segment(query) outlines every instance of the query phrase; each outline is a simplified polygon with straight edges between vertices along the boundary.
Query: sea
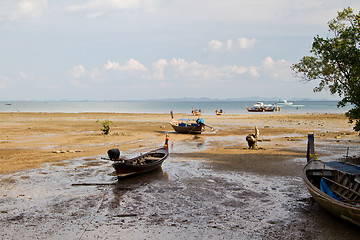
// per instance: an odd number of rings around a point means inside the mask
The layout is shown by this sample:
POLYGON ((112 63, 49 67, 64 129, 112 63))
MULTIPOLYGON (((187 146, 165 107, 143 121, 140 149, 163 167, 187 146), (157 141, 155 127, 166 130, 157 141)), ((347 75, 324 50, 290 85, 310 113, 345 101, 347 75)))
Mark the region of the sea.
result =
MULTIPOLYGON (((222 109, 225 114, 271 114, 294 113, 344 113, 350 109, 351 105, 341 108, 337 108, 337 101, 290 101, 293 105, 282 106, 280 112, 268 112, 260 113, 248 112, 245 106, 251 107, 256 102, 252 101, 209 100, 205 101, 175 100, 149 100, 147 101, 0 101, 0 112, 36 112, 83 113, 88 112, 127 113, 157 113, 166 114, 171 110, 175 113, 191 113, 192 109, 201 109, 202 115, 214 115, 216 110, 222 109)), ((267 101, 263 101, 264 104, 273 104, 276 102, 267 101)))

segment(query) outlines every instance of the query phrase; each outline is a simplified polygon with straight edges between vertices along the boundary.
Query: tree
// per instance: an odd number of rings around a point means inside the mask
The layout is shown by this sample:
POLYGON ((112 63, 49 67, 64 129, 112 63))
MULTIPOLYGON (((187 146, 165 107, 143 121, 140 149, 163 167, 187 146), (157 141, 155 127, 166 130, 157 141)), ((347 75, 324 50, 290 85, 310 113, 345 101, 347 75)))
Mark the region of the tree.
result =
POLYGON ((360 131, 360 14, 354 14, 352 8, 349 7, 338 13, 338 16, 332 20, 328 22, 329 30, 331 37, 323 38, 319 36, 314 37, 311 51, 312 55, 303 57, 299 63, 293 64, 291 68, 297 75, 301 75, 302 79, 307 82, 315 80, 320 80, 319 85, 313 89, 315 93, 327 88, 332 95, 337 94, 342 98, 338 103, 338 107, 343 107, 347 104, 350 104, 352 108, 346 113, 350 123, 355 122, 354 131, 360 131))

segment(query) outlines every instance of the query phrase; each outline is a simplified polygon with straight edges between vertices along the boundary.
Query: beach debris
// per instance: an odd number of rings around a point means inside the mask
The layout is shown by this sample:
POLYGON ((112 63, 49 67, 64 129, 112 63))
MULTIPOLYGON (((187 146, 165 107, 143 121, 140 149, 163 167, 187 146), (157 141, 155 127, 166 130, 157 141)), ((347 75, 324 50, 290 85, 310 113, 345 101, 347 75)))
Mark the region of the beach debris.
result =
POLYGON ((121 218, 128 217, 135 217, 139 215, 135 214, 117 214, 119 215, 115 215, 112 217, 117 217, 121 218))
POLYGON ((249 149, 256 149, 257 147, 257 142, 259 138, 260 134, 260 133, 257 127, 255 125, 255 132, 254 134, 250 134, 246 136, 246 140, 248 143, 249 149))
MULTIPOLYGON (((116 182, 110 182, 108 183, 74 183, 70 185, 73 186, 102 186, 111 185, 115 185, 118 183, 116 182)), ((130 188, 120 188, 123 190, 133 190, 130 188)))
POLYGON ((56 150, 52 151, 52 153, 75 153, 82 152, 82 150, 56 150))

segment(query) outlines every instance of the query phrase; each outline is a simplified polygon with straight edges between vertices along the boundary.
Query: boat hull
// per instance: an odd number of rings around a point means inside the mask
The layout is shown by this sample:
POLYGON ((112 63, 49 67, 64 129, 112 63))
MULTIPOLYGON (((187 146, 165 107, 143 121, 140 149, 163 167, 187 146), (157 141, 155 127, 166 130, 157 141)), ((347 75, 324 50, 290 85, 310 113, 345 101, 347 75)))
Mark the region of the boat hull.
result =
POLYGON ((195 126, 180 126, 174 125, 170 123, 170 124, 176 132, 180 133, 193 134, 201 134, 204 130, 203 126, 199 125, 195 126))
POLYGON ((315 180, 316 177, 319 178, 322 173, 326 172, 330 173, 333 171, 337 171, 329 168, 324 167, 324 166, 320 160, 312 160, 304 167, 303 174, 303 179, 310 194, 317 203, 326 210, 332 214, 341 218, 358 226, 360 226, 360 206, 352 204, 337 200, 320 190, 321 189, 317 186, 319 181, 315 180), (314 173, 314 171, 318 171, 318 176, 314 177, 310 173, 310 172, 314 173))
POLYGON ((169 153, 167 147, 164 147, 144 154, 138 157, 126 160, 122 160, 116 161, 112 165, 115 170, 116 174, 118 178, 150 172, 160 168, 164 160, 168 157, 169 153))
POLYGON ((264 109, 262 108, 247 108, 247 111, 250 112, 264 112, 264 109))

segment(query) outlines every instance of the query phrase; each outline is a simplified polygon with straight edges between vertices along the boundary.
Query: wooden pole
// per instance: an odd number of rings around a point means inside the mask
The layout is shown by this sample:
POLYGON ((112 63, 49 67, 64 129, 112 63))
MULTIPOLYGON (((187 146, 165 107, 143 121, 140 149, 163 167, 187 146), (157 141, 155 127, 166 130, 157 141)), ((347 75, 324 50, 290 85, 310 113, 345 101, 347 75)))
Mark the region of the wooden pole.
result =
POLYGON ((314 142, 314 134, 308 134, 308 138, 307 153, 306 158, 307 156, 307 161, 309 162, 312 156, 315 155, 314 142))

